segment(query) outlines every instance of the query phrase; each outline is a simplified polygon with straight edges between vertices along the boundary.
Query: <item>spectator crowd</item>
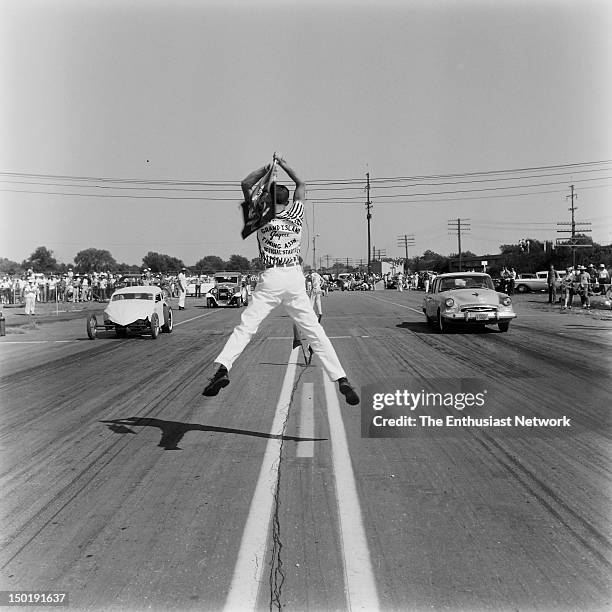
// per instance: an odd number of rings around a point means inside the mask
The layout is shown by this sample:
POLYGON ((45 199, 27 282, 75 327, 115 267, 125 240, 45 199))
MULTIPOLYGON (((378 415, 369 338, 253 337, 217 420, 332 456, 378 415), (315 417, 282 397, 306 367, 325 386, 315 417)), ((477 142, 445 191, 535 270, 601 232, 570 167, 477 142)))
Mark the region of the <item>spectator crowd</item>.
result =
POLYGON ((169 295, 175 297, 178 293, 176 275, 153 274, 149 268, 145 268, 141 274, 131 274, 127 275, 119 273, 93 271, 88 273, 76 273, 70 268, 66 274, 55 274, 35 273, 31 268, 24 274, 4 274, 0 280, 0 300, 3 305, 20 305, 32 300, 42 303, 51 302, 88 302, 93 301, 104 302, 108 300, 115 288, 128 285, 150 285, 154 284, 166 287, 169 295))

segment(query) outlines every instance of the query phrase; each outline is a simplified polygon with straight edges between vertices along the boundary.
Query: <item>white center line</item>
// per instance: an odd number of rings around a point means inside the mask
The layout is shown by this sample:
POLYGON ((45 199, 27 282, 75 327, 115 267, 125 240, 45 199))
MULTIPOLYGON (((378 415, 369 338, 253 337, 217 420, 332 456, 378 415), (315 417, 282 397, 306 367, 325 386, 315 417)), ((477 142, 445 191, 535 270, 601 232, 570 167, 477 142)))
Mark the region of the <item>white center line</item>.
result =
POLYGON ((328 415, 335 480, 336 494, 339 515, 347 601, 349 610, 364 610, 371 612, 379 610, 379 603, 359 501, 344 424, 342 418, 338 398, 334 384, 327 375, 323 375, 328 415))
MULTIPOLYGON (((300 438, 314 438, 314 383, 310 382, 305 382, 302 388, 300 417, 299 434, 300 438)), ((307 440, 303 441, 299 441, 296 446, 296 457, 301 457, 312 458, 314 455, 314 440, 307 440)))
MULTIPOLYGON (((225 611, 232 612, 255 610, 263 570, 266 565, 266 556, 270 522, 274 505, 274 494, 276 489, 282 444, 281 438, 269 438, 243 534, 231 585, 225 604, 225 611)), ((300 349, 298 346, 291 352, 270 434, 274 436, 282 435, 290 404, 296 373, 296 366, 300 349)))

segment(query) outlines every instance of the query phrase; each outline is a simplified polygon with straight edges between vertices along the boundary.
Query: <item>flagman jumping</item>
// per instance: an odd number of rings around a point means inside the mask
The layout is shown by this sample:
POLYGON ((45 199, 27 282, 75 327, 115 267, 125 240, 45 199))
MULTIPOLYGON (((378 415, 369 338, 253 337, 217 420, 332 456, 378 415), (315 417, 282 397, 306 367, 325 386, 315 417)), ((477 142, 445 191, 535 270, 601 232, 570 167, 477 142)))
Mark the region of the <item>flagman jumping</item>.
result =
POLYGON ((305 287, 304 277, 300 263, 301 242, 304 213, 305 184, 296 175, 283 158, 275 154, 272 163, 250 173, 241 183, 244 199, 245 226, 243 237, 256 229, 260 258, 265 268, 252 294, 250 303, 242 314, 240 323, 233 331, 215 362, 218 368, 203 391, 203 396, 215 396, 230 383, 229 370, 257 331, 260 324, 275 307, 281 304, 307 339, 331 379, 337 382, 339 391, 350 405, 357 405, 360 400, 358 394, 348 380, 331 342, 318 321, 305 287), (277 165, 296 183, 292 203, 289 202, 289 188, 274 181, 277 165), (262 217, 259 224, 253 224, 255 207, 262 211, 261 197, 272 206, 272 213, 262 217))

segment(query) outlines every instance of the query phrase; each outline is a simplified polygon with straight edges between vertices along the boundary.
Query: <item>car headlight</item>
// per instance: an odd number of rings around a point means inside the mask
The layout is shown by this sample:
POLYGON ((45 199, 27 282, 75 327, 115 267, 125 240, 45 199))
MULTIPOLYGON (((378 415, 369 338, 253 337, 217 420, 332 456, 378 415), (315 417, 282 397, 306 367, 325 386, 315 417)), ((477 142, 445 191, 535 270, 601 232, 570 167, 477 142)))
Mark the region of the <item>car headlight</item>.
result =
POLYGON ((500 298, 500 303, 504 306, 508 307, 511 305, 512 301, 510 297, 508 296, 504 296, 506 297, 500 298))
POLYGON ((454 306, 455 304, 455 302, 453 298, 446 298, 444 303, 447 308, 450 308, 454 306))

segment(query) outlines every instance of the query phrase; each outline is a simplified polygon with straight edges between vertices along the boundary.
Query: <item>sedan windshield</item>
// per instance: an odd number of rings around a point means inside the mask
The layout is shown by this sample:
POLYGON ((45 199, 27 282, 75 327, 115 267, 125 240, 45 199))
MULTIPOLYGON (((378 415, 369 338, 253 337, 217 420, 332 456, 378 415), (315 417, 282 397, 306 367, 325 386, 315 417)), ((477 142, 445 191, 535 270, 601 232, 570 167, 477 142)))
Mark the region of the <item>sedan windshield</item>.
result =
POLYGON ((494 290, 494 287, 491 278, 487 276, 458 276, 456 277, 452 277, 441 279, 439 290, 440 292, 459 289, 489 289, 494 290))
POLYGON ((238 277, 233 276, 229 276, 225 277, 217 276, 216 278, 215 276, 215 281, 219 284, 224 284, 222 283, 231 284, 237 284, 238 282, 238 277))

